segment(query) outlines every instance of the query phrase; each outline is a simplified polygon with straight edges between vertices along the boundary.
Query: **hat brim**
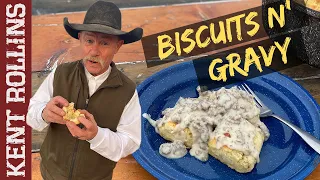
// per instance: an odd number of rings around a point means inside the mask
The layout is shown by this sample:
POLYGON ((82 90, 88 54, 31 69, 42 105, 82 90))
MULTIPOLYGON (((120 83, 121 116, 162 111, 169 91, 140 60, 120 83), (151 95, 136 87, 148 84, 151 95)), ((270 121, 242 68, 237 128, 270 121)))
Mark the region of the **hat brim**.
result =
POLYGON ((135 42, 141 39, 143 34, 143 29, 141 28, 136 28, 130 31, 131 32, 125 32, 117 29, 111 28, 113 27, 97 24, 70 24, 67 17, 65 17, 64 20, 64 27, 68 34, 73 37, 73 38, 78 39, 78 33, 81 31, 85 31, 98 32, 113 35, 120 37, 120 39, 124 40, 124 44, 127 44, 135 42))

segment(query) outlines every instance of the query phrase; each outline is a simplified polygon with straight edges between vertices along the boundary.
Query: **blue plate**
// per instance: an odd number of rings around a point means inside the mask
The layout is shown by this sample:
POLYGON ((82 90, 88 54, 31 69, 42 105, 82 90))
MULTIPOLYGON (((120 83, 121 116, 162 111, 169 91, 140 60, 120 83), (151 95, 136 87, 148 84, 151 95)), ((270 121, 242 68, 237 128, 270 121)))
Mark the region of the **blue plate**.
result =
MULTIPOLYGON (((236 172, 217 160, 210 156, 208 162, 201 162, 188 154, 184 157, 179 159, 168 159, 161 156, 158 151, 159 146, 166 141, 159 135, 155 131, 148 121, 142 118, 142 141, 140 149, 133 154, 134 158, 148 171, 157 178, 162 179, 302 179, 309 175, 318 165, 320 161, 319 155, 312 149, 294 132, 280 121, 270 117, 261 119, 269 128, 271 135, 269 140, 264 143, 260 156, 260 161, 250 173, 242 174, 236 172)), ((318 105, 306 90, 289 78, 277 72, 251 79, 246 82, 256 93, 268 107, 270 107, 274 112, 318 138, 320 137, 320 109, 318 105)), ((192 62, 185 62, 165 69, 151 76, 138 86, 138 91, 142 108, 142 112, 150 114, 153 119, 157 119, 161 117, 161 112, 168 107, 173 107, 177 101, 179 97, 198 97, 196 90, 198 83, 195 71, 192 62)))

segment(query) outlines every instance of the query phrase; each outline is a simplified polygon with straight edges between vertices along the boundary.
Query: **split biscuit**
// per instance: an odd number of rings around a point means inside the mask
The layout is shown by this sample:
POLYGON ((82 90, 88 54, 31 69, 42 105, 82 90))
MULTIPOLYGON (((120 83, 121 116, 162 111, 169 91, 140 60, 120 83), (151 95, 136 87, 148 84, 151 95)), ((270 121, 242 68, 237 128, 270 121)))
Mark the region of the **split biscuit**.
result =
POLYGON ((66 113, 64 117, 63 115, 63 119, 65 120, 74 122, 76 124, 80 124, 80 120, 79 122, 78 117, 85 117, 85 115, 80 113, 80 111, 76 110, 75 110, 73 101, 72 103, 68 103, 70 104, 66 107, 63 107, 63 111, 66 113))

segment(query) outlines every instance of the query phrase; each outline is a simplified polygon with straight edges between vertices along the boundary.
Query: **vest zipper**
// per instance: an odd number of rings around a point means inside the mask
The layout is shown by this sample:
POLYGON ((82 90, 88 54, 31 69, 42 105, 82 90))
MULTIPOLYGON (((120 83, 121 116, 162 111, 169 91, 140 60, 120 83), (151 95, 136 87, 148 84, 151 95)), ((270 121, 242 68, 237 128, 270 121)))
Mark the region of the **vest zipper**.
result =
POLYGON ((89 101, 89 97, 87 100, 86 98, 86 102, 85 109, 87 109, 89 101))
MULTIPOLYGON (((69 180, 72 180, 74 166, 76 155, 78 149, 78 145, 80 140, 78 139, 77 138, 76 143, 74 149, 73 155, 72 158, 71 167, 69 176, 69 180)), ((89 100, 89 99, 90 98, 86 99, 85 109, 87 109, 89 100)))
POLYGON ((76 154, 78 149, 79 139, 77 139, 76 142, 74 149, 73 155, 72 158, 71 167, 70 171, 69 180, 72 180, 73 173, 74 165, 76 154))

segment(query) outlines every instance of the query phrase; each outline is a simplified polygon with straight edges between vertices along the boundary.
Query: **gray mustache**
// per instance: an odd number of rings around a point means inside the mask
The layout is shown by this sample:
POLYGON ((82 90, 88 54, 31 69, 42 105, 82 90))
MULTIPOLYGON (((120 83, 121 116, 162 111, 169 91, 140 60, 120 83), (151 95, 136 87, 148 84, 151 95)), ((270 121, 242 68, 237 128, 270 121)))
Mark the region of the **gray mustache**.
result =
POLYGON ((103 61, 100 59, 101 58, 88 56, 83 59, 83 60, 87 61, 88 60, 95 61, 100 63, 103 61))

